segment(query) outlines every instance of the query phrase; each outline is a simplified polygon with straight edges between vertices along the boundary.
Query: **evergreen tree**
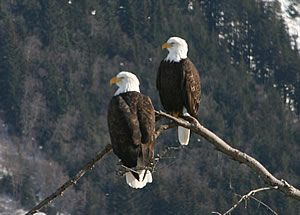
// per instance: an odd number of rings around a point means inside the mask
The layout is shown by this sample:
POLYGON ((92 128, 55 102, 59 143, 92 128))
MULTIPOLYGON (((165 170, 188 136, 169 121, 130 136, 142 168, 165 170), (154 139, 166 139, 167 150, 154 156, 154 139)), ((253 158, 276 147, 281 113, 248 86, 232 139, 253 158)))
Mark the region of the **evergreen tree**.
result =
POLYGON ((23 80, 24 74, 27 69, 27 64, 25 60, 21 49, 18 41, 18 37, 15 26, 11 17, 7 17, 6 21, 1 30, 0 37, 0 50, 1 54, 0 65, 1 63, 0 72, 0 79, 1 83, 0 87, 1 95, 1 103, 2 107, 5 111, 6 120, 15 128, 17 132, 20 132, 22 128, 20 118, 20 107, 23 94, 22 95, 23 87, 23 80))
MULTIPOLYGON (((54 161, 67 176, 73 176, 95 153, 110 141, 106 123, 107 107, 115 89, 109 87, 109 79, 121 70, 128 70, 137 74, 141 83, 141 91, 150 96, 156 109, 162 109, 155 85, 156 74, 160 61, 168 54, 159 48, 171 35, 185 38, 189 45, 189 56, 195 64, 200 74, 202 87, 202 97, 199 113, 199 121, 232 145, 258 159, 275 175, 281 175, 297 187, 299 187, 299 130, 300 91, 299 78, 300 61, 298 50, 293 50, 283 21, 278 17, 276 4, 253 0, 199 1, 154 1, 150 0, 134 1, 116 1, 94 0, 89 1, 27 0, 0 4, 0 103, 6 119, 18 136, 15 145, 25 145, 21 152, 30 159, 35 158, 36 166, 41 168, 40 159, 46 159, 50 169, 54 161), (34 117, 24 120, 23 111, 27 107, 39 109, 34 117), (31 50, 37 57, 24 57, 29 43, 34 38, 36 45, 31 50), (29 123, 33 136, 26 139, 22 132, 23 124, 29 123), (29 98, 33 101, 34 106, 24 106, 24 100, 29 98), (29 96, 24 97, 24 82, 30 87, 26 91, 29 96), (95 9, 97 14, 90 14, 95 9), (34 148, 34 153, 28 149, 34 148)), ((75 214, 167 214, 207 214, 213 211, 226 211, 236 200, 235 193, 244 194, 263 185, 261 180, 247 168, 229 160, 198 136, 192 135, 190 145, 182 151, 170 152, 165 160, 161 160, 153 177, 153 183, 140 190, 134 190, 127 186, 124 178, 115 177, 118 159, 111 153, 76 185, 73 192, 56 200, 63 204, 63 198, 72 200, 73 209, 56 203, 47 209, 49 215, 63 212, 75 214)), ((36 185, 39 181, 28 170, 28 174, 21 175, 17 186, 25 189, 19 200, 26 207, 32 207, 33 201, 37 201, 37 186, 43 193, 43 184, 36 185)), ((271 192, 258 196, 280 214, 295 214, 300 210, 299 206, 279 193, 271 192)), ((175 131, 171 130, 163 133, 157 140, 156 152, 160 153, 167 146, 177 146, 175 131)), ((238 207, 235 212, 239 214, 265 214, 266 210, 251 201, 248 208, 238 207)), ((14 187, 17 183, 10 177, 3 177, 0 183, 14 187)), ((3 191, 13 196, 13 188, 9 187, 3 191)))

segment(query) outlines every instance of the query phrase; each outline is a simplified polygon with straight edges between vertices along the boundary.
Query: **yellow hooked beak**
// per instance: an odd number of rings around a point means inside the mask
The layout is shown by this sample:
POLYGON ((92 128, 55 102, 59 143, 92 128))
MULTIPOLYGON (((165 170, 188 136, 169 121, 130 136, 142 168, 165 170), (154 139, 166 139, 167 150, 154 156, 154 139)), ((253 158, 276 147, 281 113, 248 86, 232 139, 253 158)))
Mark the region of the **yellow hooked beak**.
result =
POLYGON ((110 80, 110 85, 115 84, 121 82, 121 80, 119 78, 115 77, 110 80))
POLYGON ((172 46, 172 44, 170 43, 165 43, 162 45, 162 49, 169 48, 173 47, 172 46))

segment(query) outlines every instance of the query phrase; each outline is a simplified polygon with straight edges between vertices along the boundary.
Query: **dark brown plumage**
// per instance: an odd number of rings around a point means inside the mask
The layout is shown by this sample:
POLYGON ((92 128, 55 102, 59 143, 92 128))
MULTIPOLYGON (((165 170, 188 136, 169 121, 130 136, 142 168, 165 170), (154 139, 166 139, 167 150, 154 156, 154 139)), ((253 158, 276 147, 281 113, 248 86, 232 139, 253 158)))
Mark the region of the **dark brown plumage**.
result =
POLYGON ((161 102, 165 110, 175 115, 182 115, 182 111, 184 106, 186 108, 188 113, 194 117, 197 117, 197 114, 199 106, 201 93, 200 80, 199 74, 196 68, 192 62, 187 57, 186 59, 182 59, 178 62, 173 62, 162 60, 159 67, 156 82, 160 97, 161 102))
MULTIPOLYGON (((108 109, 108 126, 114 153, 121 159, 122 164, 130 168, 138 166, 137 165, 138 158, 142 160, 145 166, 150 166, 153 161, 154 153, 154 143, 155 121, 155 115, 153 106, 150 98, 141 94, 141 93, 132 91, 130 92, 122 93, 113 97, 110 102, 108 109)), ((141 180, 138 174, 132 173, 137 180, 141 180)))
MULTIPOLYGON (((187 56, 188 50, 188 46, 185 40, 179 37, 170 37, 167 42, 162 45, 162 49, 167 49, 169 53, 165 59, 161 61, 157 75, 157 88, 159 92, 161 103, 166 111, 177 117, 191 115, 196 118, 199 106, 201 93, 200 82, 200 78, 196 68, 187 56)), ((178 126, 178 139, 181 145, 188 145, 190 136, 190 130, 184 127, 178 126)))

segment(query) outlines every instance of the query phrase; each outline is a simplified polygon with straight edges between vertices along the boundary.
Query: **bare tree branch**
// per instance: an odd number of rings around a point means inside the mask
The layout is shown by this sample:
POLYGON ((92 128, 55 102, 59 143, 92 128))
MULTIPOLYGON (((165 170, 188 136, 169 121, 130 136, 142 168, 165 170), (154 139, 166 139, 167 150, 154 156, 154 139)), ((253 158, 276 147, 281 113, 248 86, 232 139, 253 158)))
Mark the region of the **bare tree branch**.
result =
POLYGON ((112 146, 113 145, 109 144, 101 151, 91 160, 86 164, 84 168, 79 171, 75 176, 70 179, 64 184, 60 187, 52 194, 45 199, 39 204, 29 211, 26 215, 32 215, 36 213, 45 206, 52 202, 56 197, 62 195, 65 190, 72 185, 77 183, 78 180, 89 170, 93 168, 96 162, 100 160, 108 153, 112 150, 112 146))
POLYGON ((255 201, 259 202, 259 204, 263 205, 265 207, 269 210, 276 215, 278 215, 278 213, 276 212, 269 206, 265 203, 258 199, 253 196, 250 196, 250 198, 255 200, 255 201))
POLYGON ((213 214, 222 215, 222 214, 218 212, 212 211, 211 213, 213 214))
POLYGON ((187 120, 181 118, 177 118, 165 113, 161 111, 156 111, 156 114, 160 115, 172 120, 181 126, 189 129, 195 133, 205 138, 209 142, 213 144, 216 148, 218 150, 230 157, 232 159, 245 164, 253 170, 258 174, 258 176, 262 178, 264 182, 272 187, 275 187, 282 192, 288 196, 299 201, 300 201, 300 190, 291 185, 283 179, 280 180, 275 177, 258 161, 252 157, 247 154, 240 151, 234 148, 229 145, 223 140, 215 134, 200 124, 195 118, 191 117, 186 117, 187 120))
MULTIPOLYGON (((70 179, 66 182, 53 193, 29 211, 26 215, 32 215, 36 213, 44 207, 49 204, 58 196, 62 195, 65 190, 72 185, 77 183, 77 182, 88 170, 93 168, 96 162, 97 162, 103 158, 108 152, 112 151, 112 146, 113 145, 109 144, 92 159, 86 164, 84 168, 79 171, 74 177, 70 179)), ((160 134, 160 133, 170 128, 176 127, 178 123, 170 122, 172 123, 160 125, 158 129, 156 130, 155 135, 155 140, 160 134)), ((145 167, 139 168, 131 168, 133 169, 122 167, 126 169, 122 171, 121 170, 117 172, 117 175, 123 176, 127 171, 135 171, 143 169, 145 169, 149 170, 150 169, 145 167)), ((164 118, 163 116, 158 115, 157 121, 158 121, 164 118)), ((151 169, 153 171, 157 164, 157 161, 151 169)))
POLYGON ((157 156, 154 160, 152 167, 144 167, 146 166, 139 167, 135 167, 129 168, 121 164, 120 166, 121 170, 120 168, 117 172, 116 170, 116 175, 120 176, 124 176, 126 172, 132 172, 139 173, 136 171, 141 170, 147 170, 153 172, 155 172, 156 167, 159 162, 161 159, 165 159, 166 154, 172 150, 179 150, 183 148, 185 146, 181 146, 177 147, 168 147, 159 155, 158 153, 157 156))
POLYGON ((152 169, 152 167, 147 167, 143 166, 139 167, 134 167, 130 168, 122 164, 121 163, 120 168, 117 172, 116 170, 116 175, 121 177, 125 175, 126 172, 131 172, 138 173, 139 170, 147 170, 152 172, 153 167, 152 169))
POLYGON ((179 150, 183 148, 185 146, 181 146, 177 147, 167 147, 160 155, 158 154, 156 159, 155 157, 155 160, 152 171, 155 172, 156 167, 159 162, 161 159, 165 159, 166 154, 170 151, 173 150, 179 150))
MULTIPOLYGON (((179 118, 174 117, 161 111, 155 111, 157 115, 157 121, 158 121, 165 117, 174 121, 168 124, 164 124, 160 125, 156 131, 155 135, 155 139, 164 131, 168 129, 173 128, 179 125, 186 128, 190 129, 195 133, 203 137, 215 146, 217 150, 218 150, 225 154, 234 160, 238 161, 247 165, 259 175, 265 182, 271 186, 276 188, 288 196, 300 201, 300 191, 291 185, 283 179, 280 180, 275 177, 261 164, 256 160, 250 156, 238 150, 233 148, 220 138, 212 132, 207 129, 198 122, 195 118, 191 117, 185 117, 185 119, 179 118)), ((31 215, 37 213, 41 209, 50 203, 58 196, 62 195, 65 190, 72 185, 77 183, 77 182, 88 170, 93 168, 96 162, 100 160, 108 153, 112 150, 112 145, 108 144, 106 147, 87 163, 84 168, 80 170, 77 174, 60 187, 57 190, 28 212, 26 215, 31 215)), ((158 162, 155 162, 153 171, 158 162)), ((171 149, 169 146, 165 152, 171 149)), ((213 213, 220 214, 219 212, 211 212, 213 213)))
POLYGON ((162 132, 171 128, 177 127, 178 126, 177 123, 173 122, 172 122, 168 124, 162 124, 156 129, 155 134, 155 139, 159 138, 158 137, 162 132))
MULTIPOLYGON (((262 204, 274 214, 277 215, 279 215, 267 205, 261 201, 257 199, 254 197, 252 196, 254 195, 258 192, 269 190, 277 189, 277 187, 262 187, 264 188, 260 188, 258 189, 252 190, 247 194, 243 195, 238 202, 234 205, 227 211, 223 214, 221 215, 227 215, 231 213, 243 200, 248 200, 246 199, 252 198, 257 201, 261 204, 262 204)), ((218 212, 213 212, 216 213, 221 214, 218 212)))

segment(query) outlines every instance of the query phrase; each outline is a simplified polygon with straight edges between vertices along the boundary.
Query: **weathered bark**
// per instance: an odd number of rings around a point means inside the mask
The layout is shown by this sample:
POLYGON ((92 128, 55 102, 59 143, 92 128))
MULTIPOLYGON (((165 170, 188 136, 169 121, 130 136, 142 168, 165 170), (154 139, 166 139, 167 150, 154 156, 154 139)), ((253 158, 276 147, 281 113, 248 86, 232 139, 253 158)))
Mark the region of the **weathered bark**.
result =
POLYGON ((262 187, 264 188, 260 188, 253 190, 251 190, 248 194, 241 196, 240 200, 235 204, 228 210, 225 213, 221 214, 223 213, 213 211, 212 213, 215 214, 222 215, 226 215, 231 214, 231 213, 242 201, 246 201, 247 199, 251 198, 258 202, 265 207, 271 212, 276 215, 279 215, 273 209, 263 202, 255 198, 254 195, 259 192, 270 190, 272 190, 275 188, 273 187, 262 187))
POLYGON ((288 196, 297 200, 300 201, 300 190, 294 187, 284 180, 280 178, 280 180, 275 177, 258 161, 252 157, 234 148, 229 145, 223 140, 212 132, 200 124, 196 119, 192 117, 188 117, 187 120, 177 118, 165 113, 161 111, 156 111, 156 114, 160 115, 172 120, 182 127, 188 128, 195 133, 205 138, 206 140, 214 145, 218 151, 220 151, 232 159, 245 164, 255 171, 265 183, 279 190, 288 196))
POLYGON ((86 164, 84 168, 79 171, 75 176, 70 179, 64 184, 60 187, 52 194, 45 199, 40 203, 29 211, 26 215, 32 215, 36 213, 45 206, 52 202, 57 196, 63 195, 63 193, 66 189, 72 185, 77 183, 77 182, 86 172, 94 167, 95 163, 103 158, 108 152, 112 151, 112 146, 113 145, 109 144, 101 151, 91 160, 86 164))
MULTIPOLYGON (((164 131, 168 129, 176 127, 178 125, 189 129, 195 133, 205 138, 205 139, 216 147, 216 149, 228 156, 232 159, 245 164, 253 170, 263 179, 265 183, 271 186, 275 189, 279 190, 288 196, 299 201, 300 201, 300 190, 294 187, 284 180, 282 179, 280 180, 273 176, 262 164, 252 157, 234 148, 229 145, 219 137, 209 130, 200 124, 196 119, 192 117, 188 117, 184 119, 174 117, 161 111, 155 111, 160 116, 162 116, 157 118, 165 117, 172 120, 173 122, 164 125, 160 125, 155 134, 155 139, 164 131)), ((77 182, 88 170, 93 168, 96 162, 100 160, 108 153, 112 150, 112 145, 108 144, 105 148, 94 157, 91 161, 87 163, 85 167, 78 172, 74 177, 70 179, 53 193, 44 200, 39 204, 29 211, 26 215, 31 215, 37 212, 52 201, 58 196, 62 195, 65 190, 69 187, 77 182)))

